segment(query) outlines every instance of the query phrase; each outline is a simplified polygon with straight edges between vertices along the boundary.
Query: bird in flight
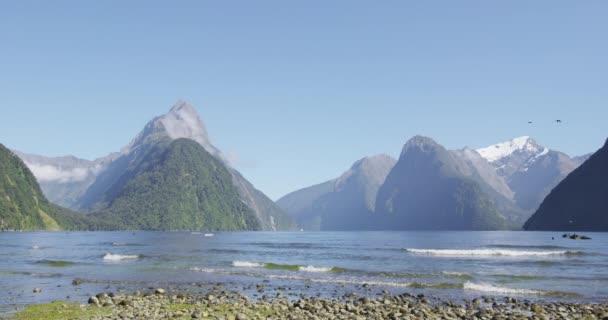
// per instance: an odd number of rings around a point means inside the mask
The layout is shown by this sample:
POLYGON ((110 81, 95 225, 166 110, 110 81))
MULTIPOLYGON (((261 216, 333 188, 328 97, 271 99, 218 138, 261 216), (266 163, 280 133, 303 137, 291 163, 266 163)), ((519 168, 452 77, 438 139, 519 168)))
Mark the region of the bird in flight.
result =
POLYGON ((556 123, 562 123, 562 120, 558 120, 560 119, 556 120, 556 123))
POLYGON ((528 124, 532 124, 533 122, 532 121, 528 121, 528 124))

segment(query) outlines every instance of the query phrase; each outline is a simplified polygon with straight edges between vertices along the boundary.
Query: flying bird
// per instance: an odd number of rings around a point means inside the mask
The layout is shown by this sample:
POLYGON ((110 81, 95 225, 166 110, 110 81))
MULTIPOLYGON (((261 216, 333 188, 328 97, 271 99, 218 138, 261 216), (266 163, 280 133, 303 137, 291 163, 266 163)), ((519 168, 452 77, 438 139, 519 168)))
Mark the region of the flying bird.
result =
POLYGON ((528 121, 528 124, 532 124, 533 122, 532 121, 528 121))
POLYGON ((559 120, 555 120, 557 124, 558 123, 562 123, 562 121, 558 119, 559 120))

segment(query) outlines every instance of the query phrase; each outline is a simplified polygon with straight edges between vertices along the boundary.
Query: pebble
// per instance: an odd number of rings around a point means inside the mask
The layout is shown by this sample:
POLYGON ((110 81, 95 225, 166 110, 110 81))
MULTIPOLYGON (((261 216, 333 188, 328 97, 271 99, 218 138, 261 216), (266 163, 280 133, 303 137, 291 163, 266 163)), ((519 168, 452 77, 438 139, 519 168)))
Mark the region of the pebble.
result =
POLYGON ((166 290, 156 288, 147 292, 127 295, 101 293, 88 298, 89 305, 82 308, 98 308, 102 304, 104 312, 93 318, 97 320, 122 319, 212 319, 234 320, 275 319, 357 319, 361 320, 374 319, 483 319, 487 320, 526 319, 605 319, 608 315, 608 304, 585 304, 558 302, 536 302, 520 301, 514 298, 497 299, 484 297, 460 304, 453 301, 446 301, 422 295, 403 294, 395 295, 385 292, 378 298, 364 296, 360 297, 352 294, 330 299, 324 299, 315 297, 307 298, 305 294, 286 298, 280 293, 274 298, 266 297, 255 301, 238 292, 229 292, 219 289, 211 291, 204 295, 181 293, 169 296, 165 294, 166 290))

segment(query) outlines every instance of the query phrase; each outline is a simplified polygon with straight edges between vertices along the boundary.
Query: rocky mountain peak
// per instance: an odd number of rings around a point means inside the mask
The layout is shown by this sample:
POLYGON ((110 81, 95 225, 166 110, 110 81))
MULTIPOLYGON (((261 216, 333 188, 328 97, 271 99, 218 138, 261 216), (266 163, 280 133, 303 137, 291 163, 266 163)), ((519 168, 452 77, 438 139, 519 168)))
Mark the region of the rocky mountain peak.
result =
POLYGON ((436 142, 436 141, 429 137, 417 135, 408 140, 403 149, 401 155, 403 156, 407 152, 413 150, 419 150, 425 152, 430 152, 439 149, 443 147, 436 142))
POLYGON ((190 104, 180 100, 172 107, 168 113, 158 118, 157 121, 160 121, 171 139, 187 138, 195 141, 207 148, 211 144, 209 140, 206 128, 195 108, 190 104))

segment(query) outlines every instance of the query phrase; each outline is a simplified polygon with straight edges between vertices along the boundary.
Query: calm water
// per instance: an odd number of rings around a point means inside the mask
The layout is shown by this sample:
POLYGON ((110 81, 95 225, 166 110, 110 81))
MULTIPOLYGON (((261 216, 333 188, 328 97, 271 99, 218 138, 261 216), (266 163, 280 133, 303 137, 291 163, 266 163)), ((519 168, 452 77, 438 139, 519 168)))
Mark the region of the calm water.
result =
POLYGON ((174 288, 204 292, 220 282, 228 289, 243 291, 253 298, 263 295, 256 291, 255 284, 265 282, 268 296, 279 288, 292 297, 301 294, 331 296, 354 292, 372 296, 386 290, 396 293, 411 292, 458 300, 482 296, 519 296, 527 299, 597 301, 608 299, 608 233, 588 233, 594 240, 576 241, 562 238, 558 232, 377 232, 257 233, 249 232, 217 233, 213 235, 171 232, 31 232, 27 233, 0 233, 0 312, 7 312, 22 304, 39 303, 58 299, 85 302, 87 297, 98 292, 134 291, 154 287, 174 288), (34 287, 42 288, 42 294, 31 293, 34 287), (71 283, 75 279, 82 279, 82 284, 76 286, 71 283))

